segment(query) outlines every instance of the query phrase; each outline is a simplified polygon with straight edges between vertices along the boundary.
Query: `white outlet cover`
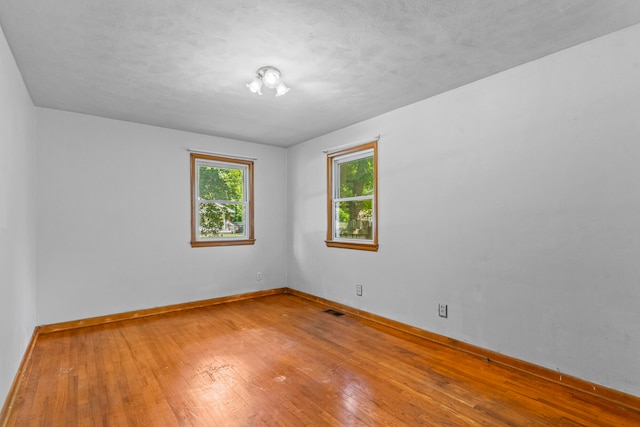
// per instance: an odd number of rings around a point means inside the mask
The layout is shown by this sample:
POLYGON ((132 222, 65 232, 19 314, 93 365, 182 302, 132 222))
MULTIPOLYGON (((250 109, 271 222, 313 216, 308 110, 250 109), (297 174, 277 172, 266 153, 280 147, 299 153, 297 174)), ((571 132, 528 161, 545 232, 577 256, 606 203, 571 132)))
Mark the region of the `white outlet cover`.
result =
POLYGON ((442 317, 446 318, 448 314, 447 313, 447 305, 445 304, 439 304, 439 316, 442 317))

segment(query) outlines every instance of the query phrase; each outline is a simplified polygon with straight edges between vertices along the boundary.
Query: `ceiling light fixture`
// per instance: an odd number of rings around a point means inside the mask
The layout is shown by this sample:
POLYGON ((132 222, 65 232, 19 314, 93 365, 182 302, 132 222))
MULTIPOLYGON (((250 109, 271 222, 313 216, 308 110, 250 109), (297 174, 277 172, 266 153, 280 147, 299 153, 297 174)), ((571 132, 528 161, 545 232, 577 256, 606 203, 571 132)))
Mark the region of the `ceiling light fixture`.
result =
POLYGON ((258 69, 252 82, 245 86, 253 93, 257 93, 258 95, 262 95, 261 89, 263 85, 268 88, 276 90, 276 97, 284 95, 291 89, 282 82, 280 71, 276 68, 271 66, 266 66, 258 69))

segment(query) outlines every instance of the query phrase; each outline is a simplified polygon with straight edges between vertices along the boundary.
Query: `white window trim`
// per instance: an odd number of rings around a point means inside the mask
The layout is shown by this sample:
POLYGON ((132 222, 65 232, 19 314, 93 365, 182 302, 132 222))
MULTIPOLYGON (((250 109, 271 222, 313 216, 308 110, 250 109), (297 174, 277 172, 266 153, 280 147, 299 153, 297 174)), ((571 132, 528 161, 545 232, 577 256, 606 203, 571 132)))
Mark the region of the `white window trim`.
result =
MULTIPOLYGON (((342 198, 339 197, 340 189, 336 183, 340 181, 340 171, 339 167, 341 164, 366 158, 371 157, 375 155, 373 148, 352 153, 334 157, 332 170, 333 172, 332 182, 333 192, 332 221, 333 227, 332 232, 334 241, 365 243, 372 244, 375 240, 375 236, 370 239, 352 239, 338 236, 338 227, 339 219, 336 217, 337 207, 341 202, 356 201, 371 200, 372 206, 375 199, 375 189, 372 195, 348 197, 342 198)), ((372 225, 375 231, 376 213, 374 208, 372 219, 372 225)))

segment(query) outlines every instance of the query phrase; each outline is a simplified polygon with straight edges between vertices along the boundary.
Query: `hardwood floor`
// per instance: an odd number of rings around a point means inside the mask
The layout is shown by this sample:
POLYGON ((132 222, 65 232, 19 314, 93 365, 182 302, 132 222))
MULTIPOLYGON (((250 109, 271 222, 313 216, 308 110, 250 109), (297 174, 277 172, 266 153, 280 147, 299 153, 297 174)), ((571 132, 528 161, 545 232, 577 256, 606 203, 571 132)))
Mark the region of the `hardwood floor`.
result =
POLYGON ((498 426, 640 426, 640 412, 487 361, 453 349, 351 315, 335 316, 324 312, 328 307, 291 295, 283 294, 39 335, 6 420, 8 426, 290 426, 313 425, 349 426, 408 425, 452 426, 475 425, 498 426))

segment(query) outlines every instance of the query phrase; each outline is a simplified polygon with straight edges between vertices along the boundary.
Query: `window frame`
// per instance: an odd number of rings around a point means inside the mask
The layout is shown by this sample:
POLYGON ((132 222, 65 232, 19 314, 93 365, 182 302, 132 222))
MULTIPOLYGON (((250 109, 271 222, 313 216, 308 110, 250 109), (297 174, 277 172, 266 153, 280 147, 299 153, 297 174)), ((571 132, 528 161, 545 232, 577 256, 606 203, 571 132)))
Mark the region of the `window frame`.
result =
POLYGON ((241 245, 252 245, 255 243, 254 216, 254 161, 210 154, 195 153, 191 153, 190 157, 191 173, 190 177, 191 199, 191 239, 190 243, 192 247, 230 246, 241 245), (199 224, 199 196, 198 165, 208 162, 220 166, 229 165, 230 169, 246 168, 243 181, 245 189, 243 192, 245 200, 242 203, 246 204, 245 228, 248 227, 246 235, 238 238, 228 237, 198 238, 199 224))
MULTIPOLYGON (((327 234, 325 242, 327 247, 331 247, 370 251, 377 251, 379 247, 378 238, 378 225, 379 221, 378 200, 378 156, 377 141, 374 141, 333 152, 327 153, 327 234), (362 241, 362 239, 349 238, 343 237, 336 237, 336 222, 334 217, 335 213, 335 203, 346 199, 339 197, 339 187, 335 186, 337 170, 336 166, 345 161, 354 160, 358 160, 358 153, 365 153, 371 151, 373 155, 373 175, 374 182, 372 200, 372 229, 373 235, 371 240, 362 241)), ((362 199, 358 195, 352 199, 362 199)))

